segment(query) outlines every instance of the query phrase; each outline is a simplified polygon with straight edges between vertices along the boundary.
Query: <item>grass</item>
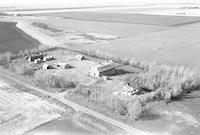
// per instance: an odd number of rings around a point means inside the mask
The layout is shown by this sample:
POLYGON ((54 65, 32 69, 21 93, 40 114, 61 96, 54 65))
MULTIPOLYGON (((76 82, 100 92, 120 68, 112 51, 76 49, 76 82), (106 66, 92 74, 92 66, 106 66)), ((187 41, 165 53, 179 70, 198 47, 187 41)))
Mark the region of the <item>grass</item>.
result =
POLYGON ((101 131, 106 134, 112 134, 122 132, 120 131, 122 130, 117 127, 106 122, 95 117, 85 113, 81 113, 80 116, 80 120, 79 118, 80 122, 83 122, 81 123, 85 124, 95 129, 97 129, 101 131))
POLYGON ((55 48, 49 48, 48 46, 42 45, 40 46, 35 48, 29 49, 21 50, 17 53, 6 52, 4 53, 0 53, 0 65, 4 65, 8 63, 11 63, 12 61, 12 60, 21 58, 32 54, 37 53, 44 52, 55 48))

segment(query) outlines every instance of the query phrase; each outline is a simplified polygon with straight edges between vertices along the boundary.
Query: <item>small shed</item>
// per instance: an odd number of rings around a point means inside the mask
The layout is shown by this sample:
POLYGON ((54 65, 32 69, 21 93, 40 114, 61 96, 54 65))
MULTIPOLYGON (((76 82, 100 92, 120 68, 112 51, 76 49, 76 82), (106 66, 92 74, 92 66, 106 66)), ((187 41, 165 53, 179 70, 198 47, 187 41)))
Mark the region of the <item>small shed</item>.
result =
POLYGON ((116 71, 115 68, 116 67, 115 63, 110 63, 112 64, 105 65, 101 65, 93 67, 91 67, 90 71, 90 75, 96 77, 109 76, 114 75, 116 71))
POLYGON ((44 69, 52 69, 52 66, 48 64, 45 64, 41 67, 44 69))
POLYGON ((59 62, 57 63, 56 64, 57 67, 61 67, 63 69, 68 69, 73 67, 69 64, 61 62, 59 62))
POLYGON ((47 61, 47 57, 45 57, 44 56, 43 61, 47 61))
POLYGON ((76 59, 80 61, 83 60, 87 59, 84 57, 86 56, 80 55, 76 55, 76 59))
POLYGON ((108 76, 103 76, 101 77, 105 80, 110 80, 112 79, 108 76))

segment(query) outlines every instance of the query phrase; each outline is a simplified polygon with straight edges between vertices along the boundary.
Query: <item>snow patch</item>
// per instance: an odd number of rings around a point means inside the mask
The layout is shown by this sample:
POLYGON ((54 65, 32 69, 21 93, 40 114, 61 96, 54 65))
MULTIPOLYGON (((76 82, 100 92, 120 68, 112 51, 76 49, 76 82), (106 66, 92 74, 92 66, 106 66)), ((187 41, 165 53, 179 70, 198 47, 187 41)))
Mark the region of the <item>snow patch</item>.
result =
POLYGON ((23 92, 19 92, 16 88, 12 87, 5 83, 1 81, 0 84, 0 134, 3 135, 20 135, 35 128, 42 124, 46 123, 55 119, 59 118, 64 111, 65 113, 65 109, 61 107, 51 103, 45 100, 43 100, 36 96, 28 93, 23 92))
POLYGON ((60 42, 57 41, 45 34, 40 31, 38 31, 40 30, 36 28, 32 26, 30 26, 32 25, 28 23, 23 21, 18 21, 17 25, 16 23, 16 27, 17 27, 23 31, 27 34, 36 39, 40 42, 45 45, 52 46, 56 46, 60 45, 60 42))
POLYGON ((180 122, 184 122, 188 124, 189 126, 193 126, 196 127, 200 126, 200 122, 191 115, 190 114, 177 111, 170 112, 166 111, 163 111, 163 114, 170 116, 172 119, 173 116, 180 117, 182 120, 177 121, 180 123, 180 122))

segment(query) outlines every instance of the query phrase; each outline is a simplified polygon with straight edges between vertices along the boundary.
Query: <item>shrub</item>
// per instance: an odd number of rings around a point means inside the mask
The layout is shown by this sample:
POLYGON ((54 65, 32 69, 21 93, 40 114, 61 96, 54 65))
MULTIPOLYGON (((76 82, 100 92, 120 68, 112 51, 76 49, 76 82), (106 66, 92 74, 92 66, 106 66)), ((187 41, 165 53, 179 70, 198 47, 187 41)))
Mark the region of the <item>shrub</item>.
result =
POLYGON ((114 100, 115 102, 114 106, 115 104, 114 108, 115 106, 115 112, 116 112, 121 115, 127 115, 128 113, 127 101, 119 99, 120 98, 116 98, 116 100, 114 100))
POLYGON ((90 87, 90 92, 89 99, 92 101, 101 102, 105 101, 106 97, 109 95, 110 95, 107 90, 102 87, 98 87, 94 86, 92 87, 90 87))
POLYGON ((13 72, 15 72, 22 75, 27 76, 33 76, 34 72, 35 72, 34 69, 31 68, 25 65, 21 62, 12 61, 9 65, 9 69, 13 72))
POLYGON ((0 64, 3 65, 10 62, 12 57, 12 56, 11 52, 7 52, 5 53, 1 53, 0 56, 0 64))
POLYGON ((83 96, 88 98, 89 97, 91 92, 90 89, 87 88, 87 86, 80 85, 79 84, 77 88, 74 92, 73 90, 74 94, 79 94, 77 95, 83 96))
POLYGON ((35 53, 40 53, 45 51, 51 48, 48 48, 50 47, 43 45, 41 45, 35 48, 29 49, 21 50, 17 53, 12 55, 14 56, 11 58, 15 59, 30 55, 34 54, 35 53))
POLYGON ((88 98, 89 101, 94 102, 104 102, 108 96, 109 95, 110 95, 107 90, 102 87, 94 86, 86 86, 80 85, 75 92, 75 93, 88 98))
POLYGON ((48 72, 38 71, 36 73, 35 71, 34 78, 35 82, 39 85, 44 87, 53 88, 70 88, 75 87, 75 83, 71 81, 64 78, 65 77, 56 76, 48 72))
POLYGON ((20 71, 22 75, 27 76, 33 76, 35 71, 35 70, 26 66, 24 66, 20 69, 22 70, 20 71))
POLYGON ((143 111, 143 108, 141 102, 137 100, 133 101, 130 101, 129 104, 128 108, 128 112, 131 117, 132 118, 136 120, 137 119, 140 117, 143 111))
POLYGON ((117 97, 113 96, 112 93, 109 93, 109 90, 104 88, 105 87, 97 86, 80 86, 75 92, 74 90, 74 94, 78 94, 80 96, 85 96, 83 97, 87 98, 88 102, 98 104, 100 104, 105 107, 117 113, 122 115, 126 115, 128 114, 127 107, 127 102, 126 100, 122 100, 117 97))

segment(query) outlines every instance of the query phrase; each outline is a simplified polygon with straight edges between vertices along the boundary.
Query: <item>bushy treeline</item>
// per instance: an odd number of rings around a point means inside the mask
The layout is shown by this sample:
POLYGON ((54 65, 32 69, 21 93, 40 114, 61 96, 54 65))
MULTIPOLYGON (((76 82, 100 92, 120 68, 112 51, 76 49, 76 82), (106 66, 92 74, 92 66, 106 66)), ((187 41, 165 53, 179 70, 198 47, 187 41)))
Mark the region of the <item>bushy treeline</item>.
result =
POLYGON ((0 16, 8 16, 8 14, 4 12, 0 12, 0 16))
POLYGON ((34 81, 35 81, 37 85, 44 87, 51 88, 71 88, 75 87, 75 83, 70 80, 67 80, 66 77, 58 76, 51 74, 53 73, 46 72, 42 70, 38 70, 40 71, 36 71, 34 75, 34 81))
POLYGON ((0 53, 0 65, 8 69, 13 72, 26 76, 33 76, 33 75, 35 71, 34 69, 23 62, 23 60, 21 61, 16 60, 19 58, 22 58, 26 56, 31 55, 35 53, 38 53, 46 51, 50 49, 53 49, 48 47, 43 45, 44 46, 40 46, 35 48, 22 50, 17 53, 5 52, 7 53, 0 53))
POLYGON ((11 62, 11 60, 19 58, 30 55, 36 53, 44 52, 45 51, 51 48, 47 47, 49 46, 42 45, 40 46, 35 48, 29 49, 21 50, 17 53, 6 52, 4 53, 0 53, 0 65, 4 65, 11 62))
POLYGON ((153 99, 161 99, 168 100, 181 97, 181 95, 188 91, 190 91, 194 89, 197 89, 200 85, 200 69, 198 68, 191 68, 183 66, 177 66, 175 67, 163 65, 150 65, 148 71, 141 73, 138 75, 130 75, 127 80, 127 82, 133 82, 132 85, 139 88, 144 88, 149 89, 153 91, 152 93, 146 95, 146 98, 153 99), (136 81, 138 82, 136 84, 135 80, 136 81))
POLYGON ((35 54, 33 53, 38 53, 46 51, 51 48, 48 48, 50 47, 43 45, 41 45, 35 48, 29 49, 20 50, 18 53, 14 54, 13 55, 13 59, 15 59, 30 55, 35 54))
POLYGON ((143 103, 139 100, 135 98, 129 99, 130 98, 125 99, 121 99, 118 97, 112 94, 109 90, 104 88, 105 87, 97 86, 84 86, 80 85, 73 93, 76 97, 82 96, 85 101, 86 99, 89 104, 96 104, 101 105, 109 110, 109 111, 117 113, 119 115, 124 115, 129 116, 134 119, 138 119, 146 109, 147 106, 146 105, 143 101, 143 103))
POLYGON ((0 65, 1 65, 6 68, 13 72, 26 76, 33 76, 34 72, 34 69, 28 66, 24 63, 21 61, 16 61, 15 59, 21 58, 32 54, 35 53, 39 53, 37 52, 43 51, 49 48, 45 46, 39 46, 39 47, 31 49, 28 49, 22 50, 17 53, 5 52, 7 53, 0 53, 0 65))

